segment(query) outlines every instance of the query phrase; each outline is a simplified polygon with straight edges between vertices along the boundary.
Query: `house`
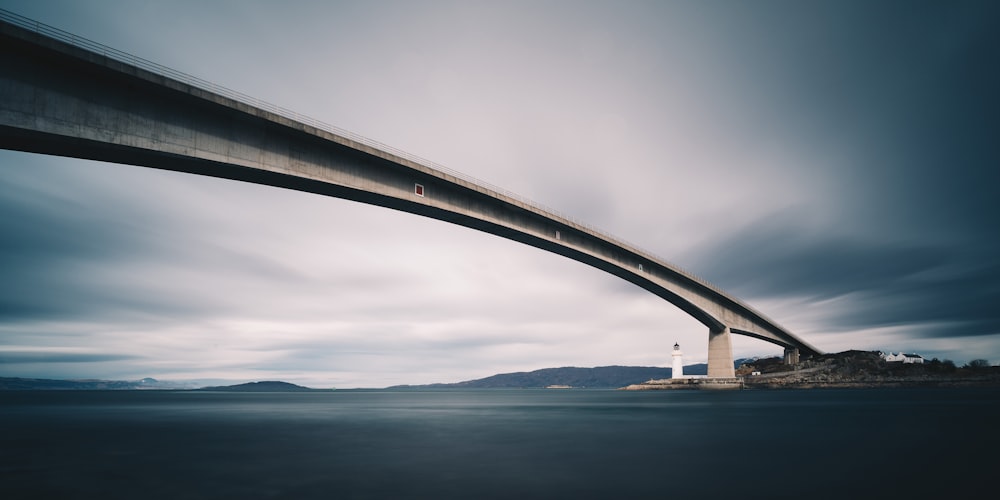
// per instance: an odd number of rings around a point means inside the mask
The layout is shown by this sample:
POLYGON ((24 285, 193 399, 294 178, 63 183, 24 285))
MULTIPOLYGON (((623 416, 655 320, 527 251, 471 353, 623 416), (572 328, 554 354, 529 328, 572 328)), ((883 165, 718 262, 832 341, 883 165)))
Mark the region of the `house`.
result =
POLYGON ((901 362, 905 364, 924 364, 924 358, 917 354, 906 354, 901 352, 897 354, 890 353, 888 354, 882 354, 882 358, 887 362, 901 362))

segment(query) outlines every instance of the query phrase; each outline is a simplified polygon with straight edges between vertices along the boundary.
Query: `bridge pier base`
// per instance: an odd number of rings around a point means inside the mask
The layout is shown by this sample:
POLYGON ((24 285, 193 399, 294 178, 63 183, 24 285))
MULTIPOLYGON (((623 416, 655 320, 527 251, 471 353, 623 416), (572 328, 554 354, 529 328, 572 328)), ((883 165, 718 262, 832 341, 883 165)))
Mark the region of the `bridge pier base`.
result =
POLYGON ((799 363, 800 354, 798 349, 793 347, 786 347, 784 350, 784 364, 789 365, 795 365, 799 363))
POLYGON ((735 378, 735 372, 732 346, 731 333, 728 327, 725 327, 718 331, 714 331, 710 330, 709 335, 707 376, 710 378, 735 378))

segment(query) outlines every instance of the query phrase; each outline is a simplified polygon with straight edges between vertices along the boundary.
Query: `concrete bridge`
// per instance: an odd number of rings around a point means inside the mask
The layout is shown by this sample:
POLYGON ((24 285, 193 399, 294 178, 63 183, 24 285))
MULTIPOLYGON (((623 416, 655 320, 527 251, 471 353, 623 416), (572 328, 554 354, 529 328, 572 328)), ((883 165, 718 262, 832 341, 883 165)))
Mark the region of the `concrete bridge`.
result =
POLYGON ((731 333, 752 336, 784 347, 786 363, 795 363, 800 355, 814 355, 819 351, 749 306, 699 278, 629 244, 504 191, 385 146, 310 119, 13 14, 0 9, 0 148, 164 169, 275 186, 362 202, 429 217, 504 237, 582 262, 624 279, 672 303, 708 327, 708 377, 734 377, 731 333))

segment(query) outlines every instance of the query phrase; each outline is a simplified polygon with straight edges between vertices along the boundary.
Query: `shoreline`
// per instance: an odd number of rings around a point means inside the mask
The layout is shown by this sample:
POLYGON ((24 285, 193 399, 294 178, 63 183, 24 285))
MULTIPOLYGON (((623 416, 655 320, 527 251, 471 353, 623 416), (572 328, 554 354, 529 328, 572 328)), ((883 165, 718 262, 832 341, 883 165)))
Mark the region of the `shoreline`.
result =
POLYGON ((670 390, 773 390, 796 389, 869 389, 892 388, 970 388, 975 387, 1000 389, 1000 378, 993 377, 950 379, 925 379, 863 380, 848 381, 844 380, 790 380, 777 377, 768 377, 764 380, 753 380, 757 377, 738 377, 730 379, 715 379, 699 378, 695 379, 653 380, 637 384, 633 384, 617 389, 629 391, 670 390))

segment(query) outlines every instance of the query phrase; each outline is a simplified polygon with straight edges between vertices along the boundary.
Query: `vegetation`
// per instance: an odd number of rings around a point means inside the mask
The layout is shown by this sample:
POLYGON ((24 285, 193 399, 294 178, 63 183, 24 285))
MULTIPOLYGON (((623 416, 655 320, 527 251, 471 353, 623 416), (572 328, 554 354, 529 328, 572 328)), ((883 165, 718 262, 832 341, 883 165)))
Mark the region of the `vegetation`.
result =
POLYGON ((988 361, 984 359, 976 359, 971 361, 962 368, 964 368, 975 371, 988 370, 990 366, 988 361))
POLYGON ((1000 367, 991 367, 986 360, 974 360, 958 369, 952 360, 932 359, 921 364, 896 362, 886 362, 877 352, 853 350, 811 357, 794 366, 784 365, 781 358, 766 358, 745 363, 737 369, 737 375, 743 377, 747 386, 770 387, 815 387, 819 386, 840 387, 864 387, 886 385, 1000 385, 1000 367))

